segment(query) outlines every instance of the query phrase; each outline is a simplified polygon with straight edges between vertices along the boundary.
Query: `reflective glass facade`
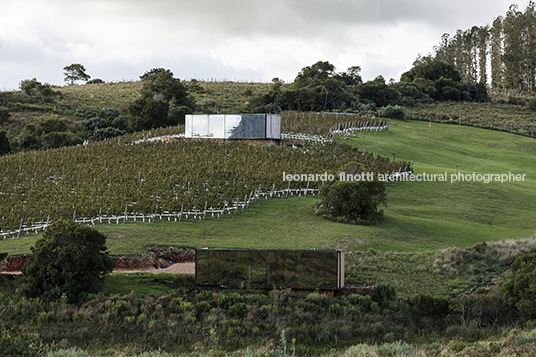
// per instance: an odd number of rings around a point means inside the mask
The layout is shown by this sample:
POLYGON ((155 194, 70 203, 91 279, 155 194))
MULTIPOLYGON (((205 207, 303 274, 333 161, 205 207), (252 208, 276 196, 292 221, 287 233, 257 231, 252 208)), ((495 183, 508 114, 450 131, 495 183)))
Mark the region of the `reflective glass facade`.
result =
POLYGON ((270 250, 211 249, 206 248, 196 250, 196 286, 216 286, 228 288, 261 288, 265 289, 282 288, 309 289, 336 289, 344 287, 344 251, 270 250))
POLYGON ((193 137, 223 139, 281 139, 281 118, 279 115, 263 114, 228 114, 226 115, 186 115, 185 130, 185 137, 193 137))

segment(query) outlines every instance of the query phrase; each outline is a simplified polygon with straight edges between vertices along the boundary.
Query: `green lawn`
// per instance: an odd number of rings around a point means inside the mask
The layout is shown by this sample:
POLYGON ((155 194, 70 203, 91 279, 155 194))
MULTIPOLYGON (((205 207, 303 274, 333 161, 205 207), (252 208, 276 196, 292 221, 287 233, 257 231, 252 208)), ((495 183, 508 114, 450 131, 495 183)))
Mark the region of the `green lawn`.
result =
MULTIPOLYGON (((152 245, 174 245, 190 247, 224 247, 290 249, 324 248, 366 251, 371 248, 380 251, 415 252, 432 251, 452 246, 469 247, 478 242, 532 237, 536 231, 536 216, 533 212, 536 207, 536 170, 534 163, 536 140, 511 134, 462 126, 433 124, 429 128, 429 123, 392 121, 389 131, 381 133, 364 133, 344 142, 387 156, 407 160, 415 160, 414 169, 416 174, 447 174, 448 182, 401 182, 388 184, 387 192, 389 200, 385 213, 385 222, 378 226, 356 226, 330 222, 314 215, 312 209, 319 198, 298 198, 262 200, 244 213, 219 219, 212 218, 202 221, 165 222, 110 225, 102 225, 97 228, 109 237, 108 244, 111 255, 140 254, 145 247, 152 245), (523 182, 450 182, 450 176, 456 173, 456 164, 460 173, 467 174, 526 174, 523 182)), ((0 241, 0 250, 13 254, 27 253, 37 237, 28 237, 28 239, 0 241)))

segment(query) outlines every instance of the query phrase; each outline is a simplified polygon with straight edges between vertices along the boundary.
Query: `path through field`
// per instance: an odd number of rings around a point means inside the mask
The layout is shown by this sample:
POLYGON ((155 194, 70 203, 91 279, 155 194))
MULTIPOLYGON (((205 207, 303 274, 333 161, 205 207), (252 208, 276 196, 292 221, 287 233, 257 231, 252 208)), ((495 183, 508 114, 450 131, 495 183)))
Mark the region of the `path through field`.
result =
POLYGON ((195 274, 195 263, 191 262, 185 263, 179 263, 173 264, 168 267, 163 269, 151 268, 140 269, 130 270, 114 270, 114 273, 141 272, 150 272, 155 274, 159 273, 178 274, 195 274))
MULTIPOLYGON (((113 273, 121 273, 144 272, 150 272, 154 274, 160 273, 175 274, 195 274, 195 263, 191 262, 185 263, 179 263, 173 264, 168 267, 164 269, 150 268, 141 269, 125 270, 114 270, 113 273)), ((9 272, 0 272, 1 274, 10 275, 17 275, 21 273, 20 271, 11 271, 9 272)))

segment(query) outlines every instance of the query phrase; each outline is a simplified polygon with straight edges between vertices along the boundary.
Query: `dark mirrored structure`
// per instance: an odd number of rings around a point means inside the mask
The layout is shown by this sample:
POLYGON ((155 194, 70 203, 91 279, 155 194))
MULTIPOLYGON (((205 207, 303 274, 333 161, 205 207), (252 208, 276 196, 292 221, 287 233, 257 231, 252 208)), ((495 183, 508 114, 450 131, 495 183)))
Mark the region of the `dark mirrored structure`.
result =
POLYGON ((186 115, 185 120, 185 137, 198 138, 229 139, 272 139, 279 140, 281 137, 281 116, 273 114, 227 114, 221 115, 186 115))
POLYGON ((298 250, 258 250, 236 249, 214 249, 204 248, 196 250, 196 273, 195 277, 197 286, 232 288, 251 288, 274 289, 288 288, 301 289, 327 289, 332 290, 344 287, 344 251, 298 250))

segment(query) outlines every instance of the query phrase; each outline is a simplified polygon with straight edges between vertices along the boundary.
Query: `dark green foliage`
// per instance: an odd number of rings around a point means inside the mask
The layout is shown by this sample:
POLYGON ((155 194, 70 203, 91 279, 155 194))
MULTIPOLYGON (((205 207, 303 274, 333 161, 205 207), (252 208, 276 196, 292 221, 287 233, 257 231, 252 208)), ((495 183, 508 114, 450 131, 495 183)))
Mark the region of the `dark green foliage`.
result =
POLYGON ((360 74, 361 68, 360 66, 353 66, 349 68, 348 68, 347 72, 343 73, 335 74, 335 78, 343 82, 347 85, 356 85, 362 83, 362 78, 360 74))
POLYGON ((375 286, 374 291, 376 295, 377 295, 379 300, 383 302, 392 300, 395 298, 396 294, 396 288, 390 283, 380 283, 375 286))
POLYGON ((6 258, 8 254, 9 253, 4 253, 0 252, 0 262, 6 258))
POLYGON ((68 82, 72 85, 77 81, 82 80, 80 81, 85 81, 89 80, 90 76, 85 73, 86 70, 84 66, 80 64, 75 63, 70 65, 63 68, 65 77, 63 81, 68 82))
POLYGON ((298 74, 293 83, 293 87, 297 88, 301 88, 310 86, 315 82, 322 82, 327 80, 335 75, 335 66, 327 61, 319 61, 311 66, 307 66, 303 68, 298 74))
POLYGON ((94 229, 78 225, 71 221, 59 220, 49 226, 43 235, 43 238, 37 241, 35 246, 31 248, 33 255, 29 261, 22 269, 25 283, 22 289, 28 297, 37 297, 46 301, 54 301, 65 295, 70 303, 78 303, 84 300, 88 293, 98 292, 102 286, 102 277, 111 272, 116 263, 106 254, 106 237, 94 229))
POLYGON ((39 129, 43 132, 41 133, 46 134, 54 132, 64 132, 68 129, 68 124, 66 120, 64 119, 59 119, 58 115, 54 114, 53 114, 40 123, 39 124, 39 129))
POLYGON ((95 78, 95 79, 90 80, 85 83, 88 84, 102 84, 106 82, 104 81, 103 80, 99 78, 95 78))
POLYGON ((36 150, 40 148, 40 139, 38 129, 36 125, 32 123, 25 125, 18 137, 16 139, 16 144, 20 147, 26 149, 36 150))
POLYGON ((490 100, 487 94, 487 89, 485 83, 478 83, 474 81, 466 80, 462 83, 462 77, 454 65, 443 62, 437 59, 426 58, 425 60, 417 61, 411 70, 401 75, 401 83, 413 83, 418 85, 426 95, 438 101, 469 101, 486 102, 490 100))
POLYGON ((126 132, 128 130, 129 120, 129 116, 127 115, 120 115, 113 119, 112 123, 111 121, 111 126, 118 129, 126 132))
POLYGON ((57 148, 62 146, 64 141, 63 135, 57 132, 52 132, 45 135, 41 138, 41 144, 43 148, 57 148))
POLYGON ((47 83, 43 84, 35 79, 37 78, 32 78, 34 79, 28 80, 28 79, 21 81, 19 85, 21 90, 26 94, 30 96, 43 96, 47 97, 56 94, 47 83))
POLYGON ((345 172, 347 180, 349 175, 360 175, 361 180, 355 181, 338 181, 328 182, 321 190, 322 199, 318 213, 327 218, 338 222, 367 225, 380 223, 383 217, 383 210, 378 209, 380 205, 386 206, 387 198, 385 191, 385 183, 379 180, 374 176, 370 172, 368 176, 362 165, 354 162, 345 165, 340 172, 345 172))
POLYGON ((506 303, 515 308, 523 314, 528 316, 535 317, 536 315, 536 253, 530 253, 517 257, 514 261, 511 267, 512 273, 512 277, 506 280, 500 288, 506 303))
POLYGON ((169 74, 173 75, 171 71, 169 69, 159 68, 152 68, 151 70, 147 71, 142 75, 140 77, 141 80, 146 81, 155 81, 158 77, 159 75, 164 74, 169 74))
POLYGON ((94 131, 92 136, 91 139, 92 141, 96 141, 113 138, 121 135, 125 132, 114 127, 106 127, 104 128, 99 128, 94 131))
POLYGON ((79 125, 83 130, 87 130, 90 135, 94 135, 93 134, 94 131, 105 126, 105 120, 101 118, 97 117, 82 121, 79 125))
POLYGON ((360 68, 359 66, 350 67, 346 73, 335 74, 335 66, 326 61, 320 61, 310 66, 304 67, 298 74, 296 78, 286 91, 282 90, 282 82, 277 78, 273 78, 273 84, 267 93, 258 95, 251 98, 248 105, 249 110, 253 112, 278 112, 284 110, 313 111, 329 111, 336 110, 341 111, 351 109, 357 110, 359 102, 357 97, 350 91, 349 86, 354 84, 361 83, 360 68))
POLYGON ((448 312, 449 305, 449 301, 447 298, 440 296, 432 296, 428 294, 424 293, 413 296, 410 300, 410 304, 417 308, 420 314, 424 316, 432 316, 441 317, 445 316, 448 312))
POLYGON ((0 155, 2 155, 10 152, 11 150, 11 146, 9 140, 5 131, 0 131, 0 155))
POLYGON ((15 321, 10 319, 6 316, 6 312, 9 312, 11 302, 7 300, 4 304, 0 304, 0 356, 11 357, 27 357, 41 356, 45 354, 45 349, 37 335, 26 335, 20 331, 20 325, 15 323, 15 321))
POLYGON ((322 205, 328 211, 327 218, 340 222, 359 224, 378 224, 383 217, 383 210, 379 210, 378 207, 386 202, 385 187, 384 183, 377 180, 352 182, 340 181, 336 182, 331 185, 326 185, 323 191, 322 198, 322 205))
POLYGON ((184 125, 185 123, 185 115, 188 114, 192 113, 192 109, 186 105, 182 105, 184 106, 170 108, 168 112, 168 125, 184 125))
POLYGON ((136 130, 142 130, 166 126, 171 124, 175 125, 183 121, 184 114, 193 112, 194 105, 188 94, 186 86, 180 80, 173 77, 173 73, 168 70, 158 69, 154 69, 140 78, 147 79, 141 91, 142 97, 136 100, 129 108, 129 112, 133 117, 131 126, 136 130))
MULTIPOLYGON (((528 103, 528 106, 531 111, 536 111, 536 97, 532 98, 531 98, 528 103)), ((1 117, 1 113, 0 111, 0 115, 1 117)))
POLYGON ((360 99, 366 102, 371 102, 378 106, 384 106, 395 103, 399 96, 399 94, 396 89, 386 84, 385 79, 381 76, 377 76, 374 80, 361 84, 357 85, 353 87, 353 92, 358 95, 360 99))
POLYGON ((380 117, 394 119, 398 119, 402 120, 406 119, 405 108, 397 105, 393 106, 389 105, 384 107, 380 110, 380 117))
POLYGON ((413 106, 420 103, 427 104, 432 103, 433 99, 427 94, 423 92, 421 85, 416 82, 407 82, 403 81, 395 84, 394 87, 400 95, 398 98, 399 105, 408 106, 413 106))
POLYGON ((11 115, 7 109, 2 107, 0 107, 0 124, 2 124, 6 122, 10 119, 11 115))
POLYGON ((456 101, 461 100, 461 84, 450 78, 442 77, 435 81, 434 82, 434 86, 435 90, 434 95, 431 96, 435 99, 442 101, 447 100, 451 100, 456 101))
POLYGON ((453 65, 437 60, 430 60, 432 61, 417 64, 413 68, 406 72, 401 75, 401 81, 407 81, 411 82, 418 78, 428 79, 434 81, 438 80, 442 78, 450 79, 455 82, 460 82, 461 78, 460 74, 453 65))

